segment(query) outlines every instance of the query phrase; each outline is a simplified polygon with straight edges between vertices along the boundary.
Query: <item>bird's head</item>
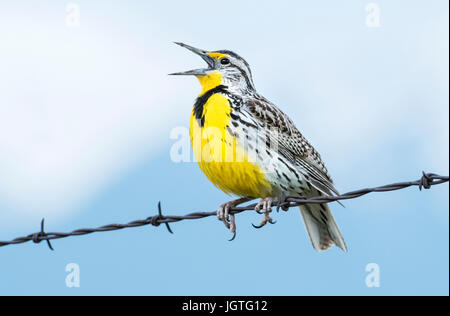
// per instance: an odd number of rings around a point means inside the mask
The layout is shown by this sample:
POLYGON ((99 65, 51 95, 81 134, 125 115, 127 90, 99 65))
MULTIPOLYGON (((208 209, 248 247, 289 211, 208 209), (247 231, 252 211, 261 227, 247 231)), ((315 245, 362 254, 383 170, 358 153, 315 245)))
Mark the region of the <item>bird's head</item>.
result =
POLYGON ((181 46, 189 50, 202 57, 203 60, 207 63, 208 67, 206 68, 192 70, 169 74, 172 75, 193 75, 197 77, 201 84, 203 89, 203 93, 211 89, 220 85, 226 85, 230 90, 245 91, 254 90, 254 86, 250 68, 247 62, 241 57, 235 53, 227 50, 209 51, 195 48, 185 44, 176 42, 176 44, 181 46))

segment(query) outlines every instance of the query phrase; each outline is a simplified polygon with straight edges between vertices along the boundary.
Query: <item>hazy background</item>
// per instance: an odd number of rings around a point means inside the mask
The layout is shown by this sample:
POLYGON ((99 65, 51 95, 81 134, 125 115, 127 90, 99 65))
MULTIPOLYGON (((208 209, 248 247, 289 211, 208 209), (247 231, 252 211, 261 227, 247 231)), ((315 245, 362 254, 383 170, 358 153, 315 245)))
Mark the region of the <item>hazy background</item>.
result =
MULTIPOLYGON (((447 1, 378 1, 380 28, 367 25, 366 1, 230 1, 215 3, 204 1, 155 2, 141 1, 72 1, 32 1, 22 2, 1 0, 0 9, 0 241, 38 231, 40 219, 45 216, 47 231, 62 231, 130 221, 155 214, 157 201, 161 200, 165 214, 184 214, 191 211, 210 211, 229 198, 210 184, 195 163, 173 163, 168 155, 174 140, 169 138, 171 129, 188 125, 190 109, 200 88, 195 78, 173 78, 166 74, 203 66, 202 59, 171 43, 178 40, 208 50, 229 49, 240 54, 251 64, 257 89, 286 112, 321 153, 341 193, 358 188, 420 178, 422 170, 448 175, 449 154, 449 22, 447 1), (79 8, 79 26, 72 20, 79 8)), ((297 210, 274 215, 278 223, 256 231, 249 223, 259 223, 260 216, 251 212, 237 216, 238 236, 232 243, 222 223, 213 218, 173 224, 174 236, 167 233, 164 228, 147 227, 53 241, 56 252, 50 252, 43 244, 0 247, 0 294, 25 294, 274 295, 354 294, 358 295, 423 294, 449 295, 449 224, 448 183, 420 193, 416 187, 392 193, 376 194, 345 202, 345 209, 333 204, 334 214, 349 247, 347 255, 336 249, 320 254, 313 251, 297 210), (381 288, 367 288, 365 266, 373 261, 381 267, 381 288), (81 288, 67 288, 65 266, 76 262, 81 268, 81 288)))

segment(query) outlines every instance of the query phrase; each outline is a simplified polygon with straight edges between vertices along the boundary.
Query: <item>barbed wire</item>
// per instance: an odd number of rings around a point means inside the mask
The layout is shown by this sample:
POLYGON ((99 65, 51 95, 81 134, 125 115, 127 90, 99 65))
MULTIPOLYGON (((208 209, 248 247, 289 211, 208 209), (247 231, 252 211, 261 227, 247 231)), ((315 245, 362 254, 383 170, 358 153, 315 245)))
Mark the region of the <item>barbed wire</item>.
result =
MULTIPOLYGON (((169 232, 174 233, 168 223, 173 223, 185 220, 190 220, 199 219, 212 216, 217 216, 217 211, 207 212, 195 212, 180 216, 173 215, 165 216, 162 213, 160 201, 158 204, 158 214, 142 220, 133 221, 125 224, 112 224, 103 226, 96 228, 90 228, 78 229, 68 233, 54 232, 45 233, 44 228, 44 218, 41 222, 40 231, 26 236, 16 238, 10 241, 0 241, 0 247, 17 244, 22 244, 31 241, 37 244, 45 240, 50 249, 54 250, 49 240, 65 238, 72 236, 80 236, 100 232, 112 231, 135 227, 139 227, 148 225, 159 226, 163 223, 169 232)), ((414 181, 394 183, 377 187, 361 189, 334 196, 320 196, 311 198, 307 198, 296 196, 290 196, 278 201, 272 203, 276 208, 278 212, 280 208, 286 212, 289 208, 305 204, 317 204, 335 202, 342 200, 354 199, 373 192, 385 192, 403 189, 413 186, 418 186, 420 191, 423 188, 428 189, 435 185, 441 184, 449 181, 449 177, 430 173, 423 173, 422 177, 418 180, 414 181)), ((245 206, 230 208, 229 213, 231 215, 237 214, 246 211, 254 211, 257 204, 256 203, 245 206)))

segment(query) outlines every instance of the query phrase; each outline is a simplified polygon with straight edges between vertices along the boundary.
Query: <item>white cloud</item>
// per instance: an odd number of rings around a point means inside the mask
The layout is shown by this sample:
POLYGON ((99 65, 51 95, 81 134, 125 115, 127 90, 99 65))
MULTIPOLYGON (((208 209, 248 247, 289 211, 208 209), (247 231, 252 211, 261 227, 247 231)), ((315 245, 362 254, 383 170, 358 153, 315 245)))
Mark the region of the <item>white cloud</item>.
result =
POLYGON ((0 36, 2 40, 0 52, 0 206, 0 215, 4 221, 8 218, 22 218, 24 214, 33 222, 33 216, 40 217, 50 215, 55 218, 66 214, 104 185, 109 179, 144 155, 156 149, 162 138, 160 130, 178 108, 165 100, 170 93, 167 58, 157 51, 150 49, 151 41, 139 42, 101 24, 73 29, 65 28, 63 18, 60 27, 52 24, 62 16, 41 16, 24 16, 16 22, 13 17, 0 23, 0 36))

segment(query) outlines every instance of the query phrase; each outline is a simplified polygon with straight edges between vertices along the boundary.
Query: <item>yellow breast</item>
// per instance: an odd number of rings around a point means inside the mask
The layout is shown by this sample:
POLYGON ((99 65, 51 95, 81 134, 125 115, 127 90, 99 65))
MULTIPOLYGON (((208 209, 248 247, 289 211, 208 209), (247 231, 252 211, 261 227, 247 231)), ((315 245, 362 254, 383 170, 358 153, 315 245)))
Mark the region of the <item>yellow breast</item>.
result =
POLYGON ((247 151, 239 145, 237 140, 229 131, 227 127, 230 122, 230 114, 232 110, 227 97, 221 94, 212 94, 203 106, 202 120, 197 119, 193 111, 191 115, 190 126, 191 142, 195 156, 200 168, 212 183, 226 193, 257 198, 270 196, 271 192, 271 185, 267 180, 262 170, 254 163, 249 161, 247 151))

